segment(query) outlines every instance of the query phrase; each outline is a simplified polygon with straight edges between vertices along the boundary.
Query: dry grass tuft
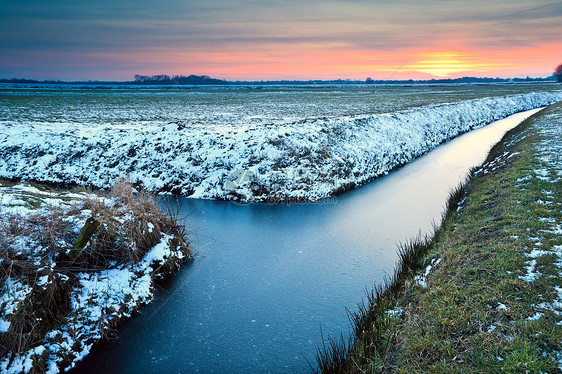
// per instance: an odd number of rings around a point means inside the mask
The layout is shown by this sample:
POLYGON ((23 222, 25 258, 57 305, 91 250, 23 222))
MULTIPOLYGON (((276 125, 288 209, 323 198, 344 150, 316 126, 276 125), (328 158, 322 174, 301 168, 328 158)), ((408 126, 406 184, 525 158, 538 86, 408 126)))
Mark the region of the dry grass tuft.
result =
POLYGON ((92 269, 106 268, 109 264, 135 263, 142 259, 149 250, 161 241, 163 233, 175 236, 176 245, 189 254, 189 247, 184 237, 183 227, 172 217, 161 212, 153 196, 143 191, 135 195, 133 186, 125 180, 119 180, 109 194, 115 202, 114 206, 110 208, 101 199, 87 199, 83 208, 91 211, 91 216, 100 223, 99 228, 78 258, 76 262, 81 268, 92 269), (130 219, 132 214, 135 219, 130 219))
POLYGON ((5 357, 11 353, 23 353, 36 346, 42 343, 46 333, 57 326, 61 322, 61 318, 70 311, 70 292, 73 285, 69 277, 63 277, 51 270, 46 272, 39 272, 36 278, 45 277, 47 283, 40 285, 35 281, 33 283, 31 293, 24 301, 19 304, 14 314, 10 315, 8 319, 11 323, 9 329, 6 333, 0 334, 0 357, 5 357))
MULTIPOLYGON (((183 253, 183 257, 175 257, 164 262, 161 267, 153 270, 153 276, 163 276, 177 270, 182 259, 188 259, 191 253, 184 235, 184 230, 174 217, 161 212, 153 196, 143 192, 137 193, 129 181, 119 180, 108 194, 100 194, 95 197, 91 194, 83 200, 78 200, 72 207, 52 208, 23 216, 16 214, 0 216, 0 296, 11 292, 10 286, 14 281, 19 282, 30 291, 24 299, 15 303, 13 312, 1 317, 10 323, 8 332, 0 333, 0 359, 27 352, 43 343, 46 334, 61 325, 72 310, 70 303, 71 291, 78 281, 78 273, 89 273, 114 268, 122 264, 134 264, 139 262, 151 248, 160 243, 164 236, 171 237, 170 247, 183 253), (83 248, 75 246, 78 234, 76 224, 84 221, 86 217, 100 222, 83 248)), ((42 364, 37 361, 37 368, 42 364)))

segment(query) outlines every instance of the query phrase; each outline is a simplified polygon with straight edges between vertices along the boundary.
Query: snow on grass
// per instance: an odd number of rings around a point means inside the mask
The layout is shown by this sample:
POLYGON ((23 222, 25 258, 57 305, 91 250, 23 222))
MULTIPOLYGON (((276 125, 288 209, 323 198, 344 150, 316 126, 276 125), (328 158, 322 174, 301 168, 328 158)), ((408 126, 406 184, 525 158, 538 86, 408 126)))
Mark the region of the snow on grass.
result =
MULTIPOLYGON (((548 302, 543 302, 535 306, 538 308, 542 310, 548 310, 552 312, 558 316, 562 316, 562 288, 560 287, 556 287, 555 286, 556 296, 552 301, 548 302)), ((559 321, 559 323, 562 322, 562 321, 559 321)))
POLYGON ((538 312, 533 315, 528 317, 527 320, 530 321, 535 321, 539 319, 543 316, 544 316, 544 314, 539 312, 538 312))
POLYGON ((48 191, 22 184, 13 185, 0 183, 1 210, 0 221, 0 245, 2 249, 0 264, 3 270, 0 280, 0 373, 23 373, 43 371, 54 373, 71 368, 88 353, 95 342, 108 336, 121 321, 131 317, 145 304, 152 300, 154 285, 153 278, 163 276, 189 256, 189 250, 172 222, 163 215, 159 216, 155 207, 141 197, 132 197, 130 185, 117 183, 111 196, 100 196, 89 193, 75 193, 48 191), (73 244, 82 228, 90 217, 100 220, 100 226, 75 260, 70 260, 70 255, 75 248, 73 244), (118 232, 123 229, 129 233, 140 226, 142 241, 118 232), (110 240, 110 249, 98 246, 100 237, 104 242, 110 240), (117 232, 114 238, 108 232, 117 232))
POLYGON ((433 259, 431 262, 426 268, 424 273, 420 275, 415 276, 414 281, 420 286, 424 288, 427 288, 428 284, 427 283, 427 279, 430 274, 434 269, 436 267, 441 263, 441 259, 440 258, 438 259, 433 259))
POLYGON ((198 198, 212 198, 250 201, 317 200, 341 192, 379 176, 427 152, 443 142, 465 132, 518 112, 544 106, 562 99, 562 93, 544 92, 467 100, 449 104, 432 105, 385 114, 361 115, 305 119, 291 122, 257 123, 218 126, 184 125, 180 123, 115 125, 97 124, 33 122, 0 121, 0 176, 54 182, 86 184, 107 189, 116 178, 125 177, 151 191, 170 191, 198 198))
POLYGON ((2 309, 2 318, 12 315, 22 301, 26 299, 27 295, 31 292, 32 288, 26 284, 23 283, 21 279, 13 278, 8 278, 4 280, 2 290, 2 294, 0 297, 0 304, 3 308, 2 309))
POLYGON ((393 317, 398 319, 398 318, 402 316, 403 312, 403 308, 397 307, 395 307, 395 308, 387 310, 385 313, 389 316, 393 317))
POLYGON ((540 272, 536 270, 537 261, 535 259, 528 261, 526 267, 526 275, 522 276, 520 276, 521 279, 529 283, 532 282, 537 279, 541 276, 540 272))
MULTIPOLYGON (((541 226, 539 230, 527 229, 528 233, 534 233, 528 236, 527 240, 540 248, 533 247, 526 255, 530 260, 526 262, 525 268, 526 275, 519 277, 529 283, 537 282, 540 277, 559 279, 562 274, 562 237, 560 209, 560 203, 555 191, 548 189, 540 189, 541 196, 535 202, 539 212, 536 216, 536 220, 541 226), (542 274, 536 269, 540 260, 553 268, 554 276, 550 270, 547 274, 542 274)), ((550 115, 539 125, 535 127, 542 139, 537 147, 538 165, 535 169, 530 171, 525 180, 536 179, 536 183, 543 184, 554 184, 559 191, 560 181, 560 170, 562 170, 562 134, 561 119, 559 115, 550 115)), ((552 290, 546 294, 541 295, 542 302, 533 305, 534 314, 528 317, 527 321, 536 321, 547 315, 554 316, 557 326, 562 325, 562 287, 556 282, 551 282, 552 290)), ((547 353, 558 360, 558 368, 562 371, 562 352, 557 351, 547 353)))

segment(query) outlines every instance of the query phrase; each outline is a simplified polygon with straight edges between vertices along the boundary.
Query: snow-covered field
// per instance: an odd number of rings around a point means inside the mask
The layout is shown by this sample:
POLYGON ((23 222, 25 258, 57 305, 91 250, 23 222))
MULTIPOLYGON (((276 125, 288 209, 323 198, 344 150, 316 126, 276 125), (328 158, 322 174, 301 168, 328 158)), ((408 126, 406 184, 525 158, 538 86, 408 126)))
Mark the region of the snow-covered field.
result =
MULTIPOLYGON (((101 204, 112 212, 112 216, 105 221, 99 217, 101 225, 99 230, 115 230, 105 222, 117 222, 120 227, 126 227, 129 220, 136 225, 142 221, 138 214, 117 197, 102 197, 88 193, 54 192, 23 184, 10 185, 0 184, 0 330, 0 373, 46 372, 52 374, 64 368, 71 368, 89 352, 93 344, 107 335, 122 321, 130 317, 152 299, 155 279, 180 263, 190 254, 175 239, 173 235, 148 222, 148 233, 156 235, 156 244, 137 261, 121 262, 113 260, 110 252, 101 253, 109 262, 103 265, 78 262, 81 257, 68 264, 68 256, 75 248, 72 244, 89 217, 95 216, 90 206, 101 204)), ((83 250, 82 256, 91 256, 92 238, 83 250)), ((141 250, 135 244, 126 242, 126 247, 133 252, 141 250)))
POLYGON ((14 118, 0 122, 0 176, 54 182, 84 184, 107 189, 118 177, 125 177, 151 191, 170 191, 198 198, 210 198, 249 201, 314 201, 341 192, 377 177, 427 152, 443 142, 469 130, 485 125, 514 113, 547 105, 562 99, 562 91, 553 91, 481 98, 429 105, 388 113, 278 120, 273 123, 263 119, 245 124, 238 120, 233 122, 214 120, 208 122, 188 121, 130 121, 106 123, 71 121, 31 121, 14 118))
POLYGON ((326 117, 333 118, 371 114, 383 114, 423 106, 455 102, 486 97, 496 97, 534 92, 559 92, 559 86, 554 84, 538 85, 487 85, 483 86, 457 85, 426 87, 382 87, 378 86, 362 87, 302 87, 298 86, 237 89, 204 88, 178 89, 171 87, 156 89, 83 89, 72 86, 56 86, 49 89, 5 88, 0 83, 0 121, 8 121, 13 124, 70 123, 84 125, 125 125, 133 127, 152 125, 160 126, 173 122, 189 127, 232 127, 269 124, 281 124, 293 121, 326 117))

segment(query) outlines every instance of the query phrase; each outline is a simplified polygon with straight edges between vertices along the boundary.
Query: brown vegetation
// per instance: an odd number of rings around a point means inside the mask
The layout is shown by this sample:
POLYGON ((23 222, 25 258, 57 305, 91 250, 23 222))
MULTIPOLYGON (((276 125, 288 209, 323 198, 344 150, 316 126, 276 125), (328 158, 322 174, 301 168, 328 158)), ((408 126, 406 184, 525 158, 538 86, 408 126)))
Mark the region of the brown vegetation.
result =
MULTIPOLYGON (((109 194, 87 194, 85 199, 78 199, 70 205, 25 215, 14 214, 0 218, 0 279, 1 297, 14 291, 10 288, 15 280, 28 289, 26 298, 14 304, 14 312, 2 317, 10 322, 8 331, 0 334, 0 359, 24 353, 42 344, 47 333, 61 324, 72 311, 70 303, 72 290, 78 283, 79 273, 87 273, 138 263, 151 248, 160 243, 164 236, 171 238, 168 245, 179 253, 151 270, 153 276, 163 276, 177 270, 181 262, 189 258, 191 253, 185 237, 184 227, 177 223, 176 218, 161 212, 152 196, 143 192, 135 193, 130 182, 122 180, 117 182, 109 194), (85 214, 89 215, 88 221, 94 220, 99 223, 82 249, 75 245, 78 234, 74 226, 78 216, 83 218, 85 214)), ((35 359, 37 365, 43 365, 35 359)))

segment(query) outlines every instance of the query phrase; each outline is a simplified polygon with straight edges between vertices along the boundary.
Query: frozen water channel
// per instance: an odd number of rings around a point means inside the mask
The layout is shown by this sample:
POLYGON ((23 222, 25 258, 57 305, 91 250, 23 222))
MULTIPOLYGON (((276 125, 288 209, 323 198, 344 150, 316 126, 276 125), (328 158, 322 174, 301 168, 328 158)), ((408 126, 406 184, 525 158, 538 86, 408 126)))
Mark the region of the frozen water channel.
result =
POLYGON ((103 373, 300 373, 310 371, 307 360, 313 364, 315 350, 321 343, 321 334, 336 336, 349 333, 346 308, 354 310, 368 289, 393 272, 397 258, 397 244, 417 235, 431 230, 433 222, 439 222, 449 191, 463 179, 470 168, 482 162, 491 146, 501 139, 504 133, 538 110, 517 114, 456 138, 400 169, 346 194, 319 203, 285 205, 252 204, 242 205, 230 202, 181 198, 175 201, 185 218, 196 255, 195 261, 184 268, 143 312, 120 331, 117 339, 92 352, 78 368, 80 372, 103 373))

